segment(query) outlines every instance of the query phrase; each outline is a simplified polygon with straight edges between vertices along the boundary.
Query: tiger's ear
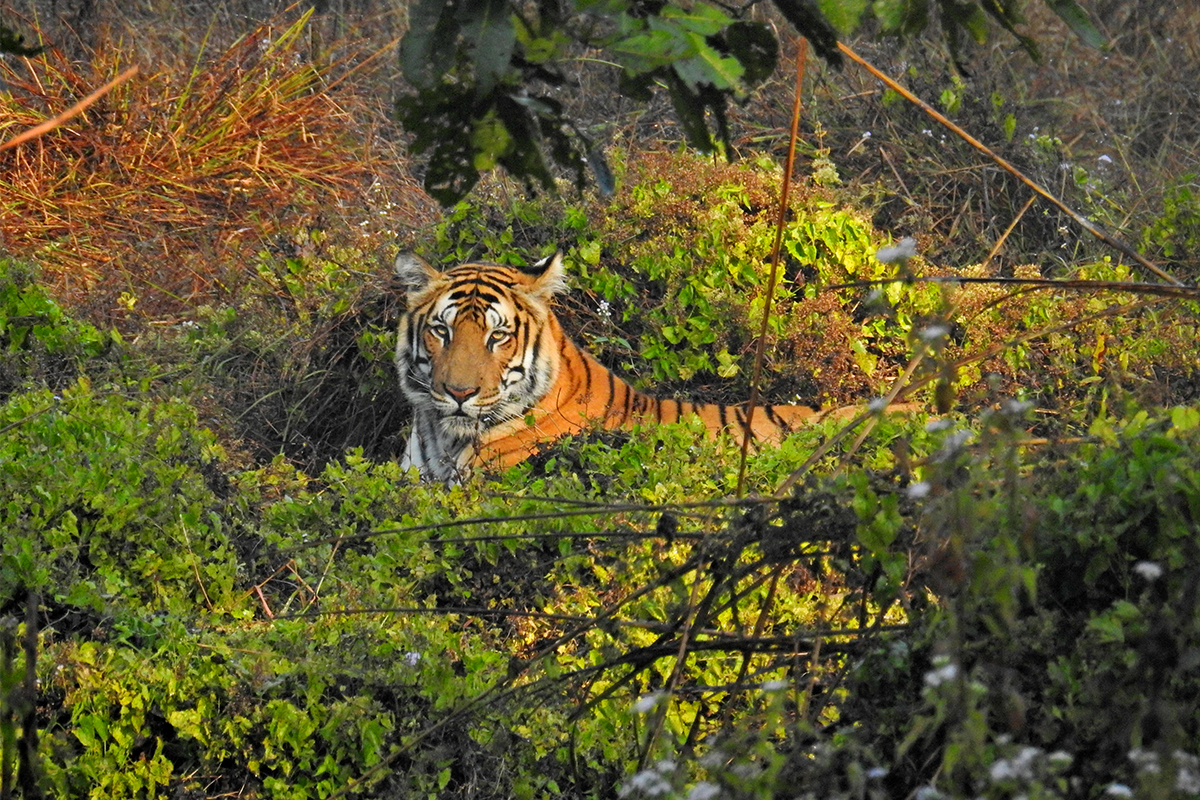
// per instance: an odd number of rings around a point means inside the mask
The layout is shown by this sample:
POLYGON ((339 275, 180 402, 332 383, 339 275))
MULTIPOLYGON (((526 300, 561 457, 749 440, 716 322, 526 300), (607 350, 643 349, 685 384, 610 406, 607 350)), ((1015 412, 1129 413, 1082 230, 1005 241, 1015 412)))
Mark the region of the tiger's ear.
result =
POLYGON ((537 262, 531 266, 531 272, 541 271, 532 283, 532 294, 544 300, 548 300, 555 295, 564 292, 568 289, 564 275, 562 253, 558 252, 537 262))
POLYGON ((396 259, 394 267, 397 278, 409 293, 418 292, 425 288, 430 282, 440 274, 437 270, 421 258, 410 252, 401 252, 396 259))

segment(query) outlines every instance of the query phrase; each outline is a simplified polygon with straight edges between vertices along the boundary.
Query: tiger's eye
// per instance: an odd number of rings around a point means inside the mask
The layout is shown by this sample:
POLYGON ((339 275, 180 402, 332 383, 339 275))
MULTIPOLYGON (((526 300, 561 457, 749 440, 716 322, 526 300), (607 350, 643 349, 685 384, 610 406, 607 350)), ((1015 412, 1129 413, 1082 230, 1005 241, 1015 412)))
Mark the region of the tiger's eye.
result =
POLYGON ((493 350, 506 342, 511 338, 511 334, 509 332, 501 330, 497 330, 489 333, 487 340, 487 347, 493 350))
POLYGON ((440 323, 432 323, 427 326, 427 332, 431 333, 444 342, 448 341, 450 337, 450 331, 448 327, 440 323))

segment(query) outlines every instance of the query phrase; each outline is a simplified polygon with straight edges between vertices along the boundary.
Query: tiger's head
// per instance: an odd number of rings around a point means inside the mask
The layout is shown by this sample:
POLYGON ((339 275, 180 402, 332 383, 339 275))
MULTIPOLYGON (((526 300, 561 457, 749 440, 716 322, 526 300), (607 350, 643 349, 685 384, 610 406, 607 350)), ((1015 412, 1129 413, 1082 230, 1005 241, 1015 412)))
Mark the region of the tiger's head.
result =
POLYGON ((471 262, 440 272, 412 254, 401 254, 396 261, 397 276, 408 292, 408 310, 400 321, 396 352, 396 362, 403 391, 417 414, 434 414, 444 432, 458 438, 477 437, 484 430, 522 416, 554 386, 559 366, 558 327, 548 302, 565 288, 561 254, 536 262, 530 272, 494 263, 471 262))

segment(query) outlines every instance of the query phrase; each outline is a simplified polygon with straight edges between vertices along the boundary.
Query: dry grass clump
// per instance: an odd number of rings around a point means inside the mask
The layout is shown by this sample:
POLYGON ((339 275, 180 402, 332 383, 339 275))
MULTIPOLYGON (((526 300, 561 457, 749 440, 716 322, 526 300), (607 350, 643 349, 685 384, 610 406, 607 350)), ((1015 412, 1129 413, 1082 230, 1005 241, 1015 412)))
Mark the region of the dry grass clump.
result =
MULTIPOLYGON (((0 200, 0 247, 42 264, 46 280, 64 300, 87 303, 91 310, 111 313, 116 304, 158 316, 237 287, 241 282, 239 250, 305 218, 313 209, 351 199, 379 173, 396 173, 394 161, 365 146, 373 113, 365 100, 331 77, 339 65, 319 67, 305 56, 301 34, 309 17, 305 14, 287 27, 260 26, 212 59, 197 60, 191 72, 144 72, 110 93, 80 115, 47 135, 0 153, 0 177, 7 188, 0 200)), ((61 112, 125 66, 120 44, 99 48, 88 74, 53 50, 35 58, 0 62, 0 77, 11 90, 0 96, 0 142, 61 112)), ((419 217, 418 200, 394 211, 399 219, 419 217)))

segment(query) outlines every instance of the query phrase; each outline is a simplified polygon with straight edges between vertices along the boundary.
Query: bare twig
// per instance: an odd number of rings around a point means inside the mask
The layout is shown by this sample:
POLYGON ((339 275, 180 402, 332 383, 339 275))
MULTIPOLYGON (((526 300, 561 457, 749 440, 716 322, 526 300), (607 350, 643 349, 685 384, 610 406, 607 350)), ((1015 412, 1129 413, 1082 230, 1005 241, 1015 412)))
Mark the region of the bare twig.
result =
POLYGON ((753 416, 759 399, 759 387, 764 359, 769 320, 774 292, 778 279, 779 256, 788 205, 798 131, 799 116, 802 104, 802 91, 804 68, 807 52, 807 40, 800 36, 796 64, 796 74, 789 145, 780 197, 779 208, 771 256, 771 266, 766 293, 764 299, 762 315, 743 433, 737 484, 735 493, 739 498, 743 494, 748 453, 751 438, 753 416))

